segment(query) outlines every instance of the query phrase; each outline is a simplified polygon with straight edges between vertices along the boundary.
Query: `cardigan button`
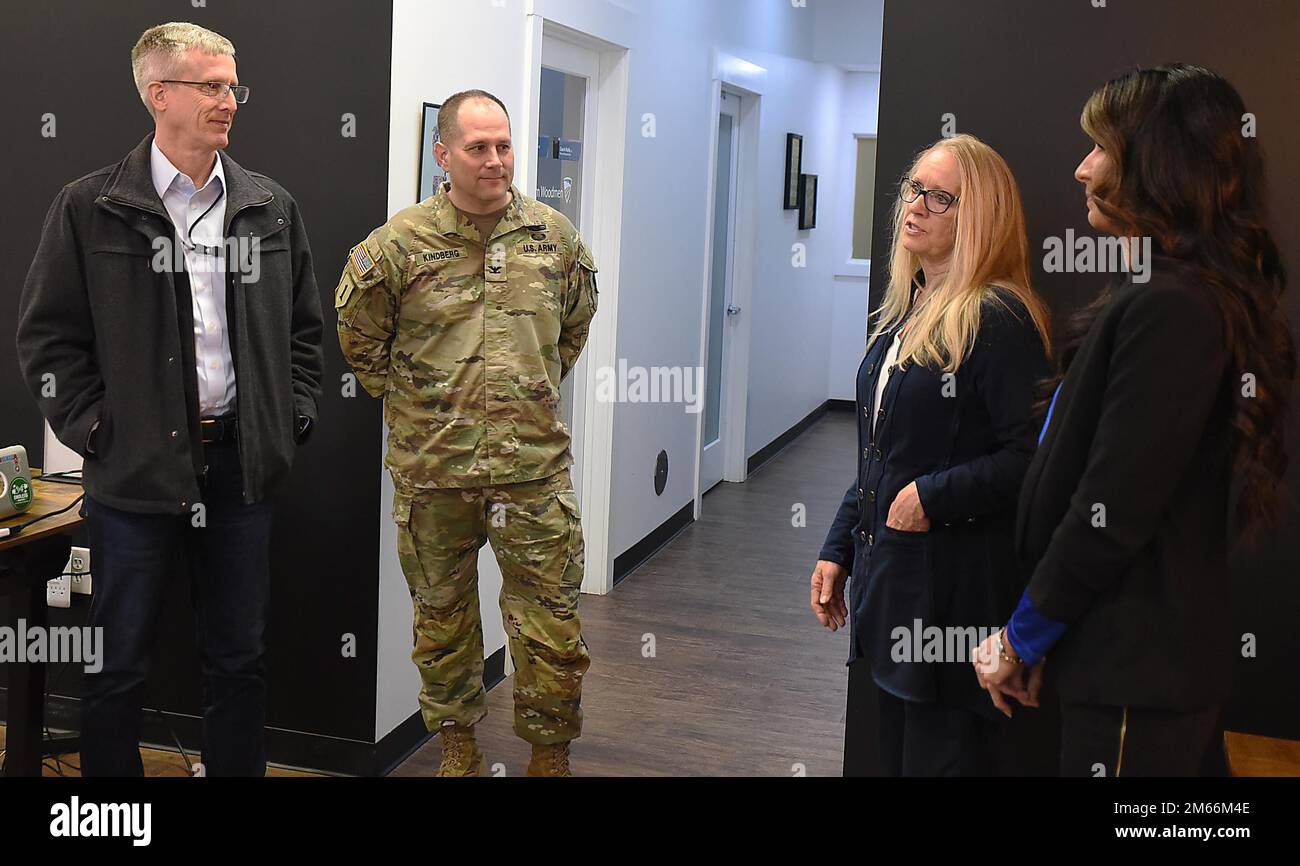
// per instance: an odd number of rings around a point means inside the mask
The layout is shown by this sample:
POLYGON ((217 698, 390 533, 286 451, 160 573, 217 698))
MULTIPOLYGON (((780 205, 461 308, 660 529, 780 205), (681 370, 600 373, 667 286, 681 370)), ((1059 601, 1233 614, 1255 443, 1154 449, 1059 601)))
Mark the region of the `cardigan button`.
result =
POLYGON ((863 450, 863 459, 870 459, 870 449, 868 448, 863 450))
POLYGON ((872 490, 868 492, 868 497, 869 501, 874 503, 876 500, 876 490, 872 490))
POLYGON ((876 461, 880 461, 882 458, 882 453, 879 448, 876 448, 874 452, 874 457, 876 461))
POLYGON ((873 363, 868 365, 866 373, 870 375, 874 373, 875 365, 873 363))

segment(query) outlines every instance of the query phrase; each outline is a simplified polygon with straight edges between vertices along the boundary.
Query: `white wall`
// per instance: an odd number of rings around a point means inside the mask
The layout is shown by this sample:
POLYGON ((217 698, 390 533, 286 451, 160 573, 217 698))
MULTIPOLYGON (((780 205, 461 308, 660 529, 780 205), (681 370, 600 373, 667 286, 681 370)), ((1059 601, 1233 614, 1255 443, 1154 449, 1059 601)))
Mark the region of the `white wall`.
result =
MULTIPOLYGON (((710 54, 714 47, 767 69, 762 97, 754 284, 745 315, 751 318, 751 349, 745 448, 748 457, 798 422, 829 397, 835 264, 848 256, 849 235, 842 230, 844 207, 837 190, 852 183, 853 162, 843 163, 845 130, 843 120, 847 76, 839 67, 812 62, 821 0, 799 9, 785 0, 662 0, 646 5, 632 60, 618 350, 629 366, 700 365, 699 328, 708 213, 707 187, 713 161, 706 145, 712 124, 710 54), (779 208, 787 131, 804 134, 804 171, 819 174, 818 229, 799 232, 796 212, 779 208), (657 115, 659 138, 644 139, 635 120, 648 111, 657 115), (792 267, 792 244, 806 244, 807 267, 792 267)), ((674 405, 621 404, 616 407, 611 548, 621 554, 683 507, 694 497, 695 418, 674 405), (669 452, 669 479, 662 496, 653 494, 654 461, 661 448, 669 452)), ((863 341, 849 338, 847 352, 860 354, 863 341)))
MULTIPOLYGON (((642 7, 635 45, 631 46, 628 96, 629 124, 625 155, 624 212, 617 353, 630 366, 700 366, 701 300, 709 209, 706 192, 712 167, 708 145, 711 128, 710 43, 703 38, 714 17, 709 4, 667 0, 642 7), (653 139, 642 136, 640 117, 653 113, 658 133, 653 139)), ((616 556, 646 535, 692 499, 697 416, 685 412, 681 404, 623 403, 615 405, 610 546, 616 556), (655 496, 653 482, 656 455, 663 448, 669 455, 668 482, 662 496, 655 496)))
POLYGON ((852 71, 879 71, 883 37, 884 0, 807 0, 815 10, 814 53, 812 59, 822 63, 835 64, 852 71))
POLYGON ((767 185, 775 194, 759 203, 754 290, 750 304, 752 330, 746 452, 750 456, 780 436, 828 399, 827 356, 832 320, 834 268, 842 257, 838 190, 851 182, 850 166, 841 164, 841 113, 844 72, 835 67, 798 60, 772 58, 767 61, 775 66, 768 79, 774 90, 765 96, 759 174, 775 181, 767 185), (797 211, 782 211, 777 203, 784 170, 786 132, 803 134, 803 172, 818 175, 818 210, 815 230, 801 231, 797 229, 797 211), (806 266, 794 267, 795 243, 806 249, 806 266))
POLYGON ((878 72, 851 72, 846 74, 841 113, 839 164, 846 168, 846 179, 838 190, 836 229, 839 235, 836 245, 841 257, 837 263, 832 285, 832 323, 828 354, 830 399, 854 400, 856 372, 864 352, 868 298, 869 266, 864 262, 851 260, 857 135, 875 135, 877 128, 880 76, 878 72))
MULTIPOLYGON (((711 155, 711 51, 716 48, 767 68, 759 159, 755 284, 746 314, 753 318, 746 454, 767 444, 827 399, 837 367, 830 360, 837 310, 836 267, 848 254, 842 187, 852 188, 853 166, 845 142, 857 130, 847 101, 861 98, 869 83, 832 64, 813 62, 821 25, 816 0, 799 9, 786 0, 662 0, 611 4, 604 0, 536 0, 543 12, 560 14, 563 25, 589 32, 583 21, 604 21, 610 4, 633 12, 637 23, 626 38, 630 62, 619 295, 618 354, 630 366, 701 366, 700 339, 711 155), (779 208, 786 131, 804 134, 804 171, 819 174, 818 230, 798 232, 795 212, 779 208), (807 244, 807 268, 791 267, 791 244, 807 244), (642 137, 642 116, 654 113, 658 136, 642 137)), ((526 0, 505 0, 500 8, 487 0, 394 0, 389 209, 394 212, 414 201, 417 180, 420 103, 439 102, 456 90, 479 86, 499 95, 511 109, 517 139, 523 126, 527 14, 526 0)), ((622 403, 615 406, 610 547, 619 555, 693 499, 697 419, 679 404, 622 403), (653 494, 653 461, 661 448, 670 454, 669 484, 661 497, 653 494)), ((390 485, 386 478, 381 528, 380 619, 376 733, 380 738, 417 709, 418 676, 409 659, 411 602, 396 560, 390 485)), ((480 557, 480 587, 486 653, 505 644, 496 603, 501 578, 489 552, 480 557)), ((841 41, 833 53, 852 56, 852 46, 841 41)), ((861 334, 846 342, 860 357, 861 334)))

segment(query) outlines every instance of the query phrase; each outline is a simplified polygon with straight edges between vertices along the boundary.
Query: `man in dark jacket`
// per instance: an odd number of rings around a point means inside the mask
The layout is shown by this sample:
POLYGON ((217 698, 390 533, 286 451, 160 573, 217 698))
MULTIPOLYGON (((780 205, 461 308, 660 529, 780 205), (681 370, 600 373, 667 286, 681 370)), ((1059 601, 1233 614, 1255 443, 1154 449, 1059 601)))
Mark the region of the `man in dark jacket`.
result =
POLYGON ((245 170, 224 154, 234 114, 249 95, 236 76, 233 44, 216 33, 191 24, 167 24, 145 31, 131 55, 137 88, 155 123, 155 131, 120 162, 67 185, 51 205, 22 295, 16 344, 25 380, 58 438, 82 456, 90 543, 95 553, 95 597, 89 625, 103 628, 103 670, 86 676, 83 693, 82 768, 85 775, 140 775, 139 735, 141 698, 164 591, 179 556, 188 556, 203 677, 204 763, 208 775, 262 775, 266 769, 262 736, 265 711, 264 640, 269 591, 270 496, 286 475, 316 416, 322 366, 320 305, 305 228, 293 198, 273 180, 245 170))

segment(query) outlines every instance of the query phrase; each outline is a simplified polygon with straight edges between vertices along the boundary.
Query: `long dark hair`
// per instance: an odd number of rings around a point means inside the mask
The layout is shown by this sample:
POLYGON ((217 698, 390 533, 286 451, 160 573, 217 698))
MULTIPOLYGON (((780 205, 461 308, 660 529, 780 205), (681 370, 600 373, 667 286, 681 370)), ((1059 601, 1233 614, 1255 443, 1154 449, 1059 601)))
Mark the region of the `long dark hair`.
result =
MULTIPOLYGON (((1257 138, 1244 134, 1245 108, 1241 96, 1223 77, 1202 67, 1178 64, 1134 69, 1108 82, 1092 94, 1082 112, 1081 126, 1107 153, 1111 169, 1093 184, 1094 203, 1102 215, 1128 237, 1151 237, 1156 252, 1174 259, 1179 270, 1211 289, 1222 316, 1225 339, 1233 371, 1255 374, 1255 397, 1236 399, 1231 421, 1233 430, 1233 469, 1240 486, 1236 515, 1241 539, 1248 543, 1277 522, 1281 500, 1281 481, 1288 464, 1285 442, 1285 426, 1296 363, 1295 348, 1280 300, 1287 283, 1278 249, 1268 229, 1264 164, 1257 138)), ((1060 373, 1045 385, 1054 390, 1094 320, 1110 299, 1112 287, 1070 319, 1063 336, 1060 373)))

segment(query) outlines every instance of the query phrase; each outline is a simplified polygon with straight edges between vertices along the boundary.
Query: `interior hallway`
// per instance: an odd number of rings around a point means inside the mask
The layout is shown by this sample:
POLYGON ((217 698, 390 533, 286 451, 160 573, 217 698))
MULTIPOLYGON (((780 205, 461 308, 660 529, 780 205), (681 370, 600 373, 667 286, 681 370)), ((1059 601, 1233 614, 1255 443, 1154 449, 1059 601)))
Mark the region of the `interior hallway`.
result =
MULTIPOLYGON (((832 410, 742 484, 721 483, 705 496, 702 516, 604 596, 583 595, 580 605, 584 635, 593 657, 583 692, 584 731, 572 748, 571 769, 582 776, 793 776, 839 776, 842 771, 847 682, 848 631, 830 632, 820 626, 809 608, 809 579, 824 536, 854 471, 854 415, 832 410), (792 526, 796 503, 806 505, 806 526, 792 526), (643 657, 643 640, 653 634, 654 657, 643 657)), ((488 693, 489 715, 476 729, 489 765, 504 764, 506 775, 523 775, 530 747, 513 734, 509 676, 488 693)), ((428 776, 436 770, 441 747, 432 739, 395 770, 395 776, 428 776)))

